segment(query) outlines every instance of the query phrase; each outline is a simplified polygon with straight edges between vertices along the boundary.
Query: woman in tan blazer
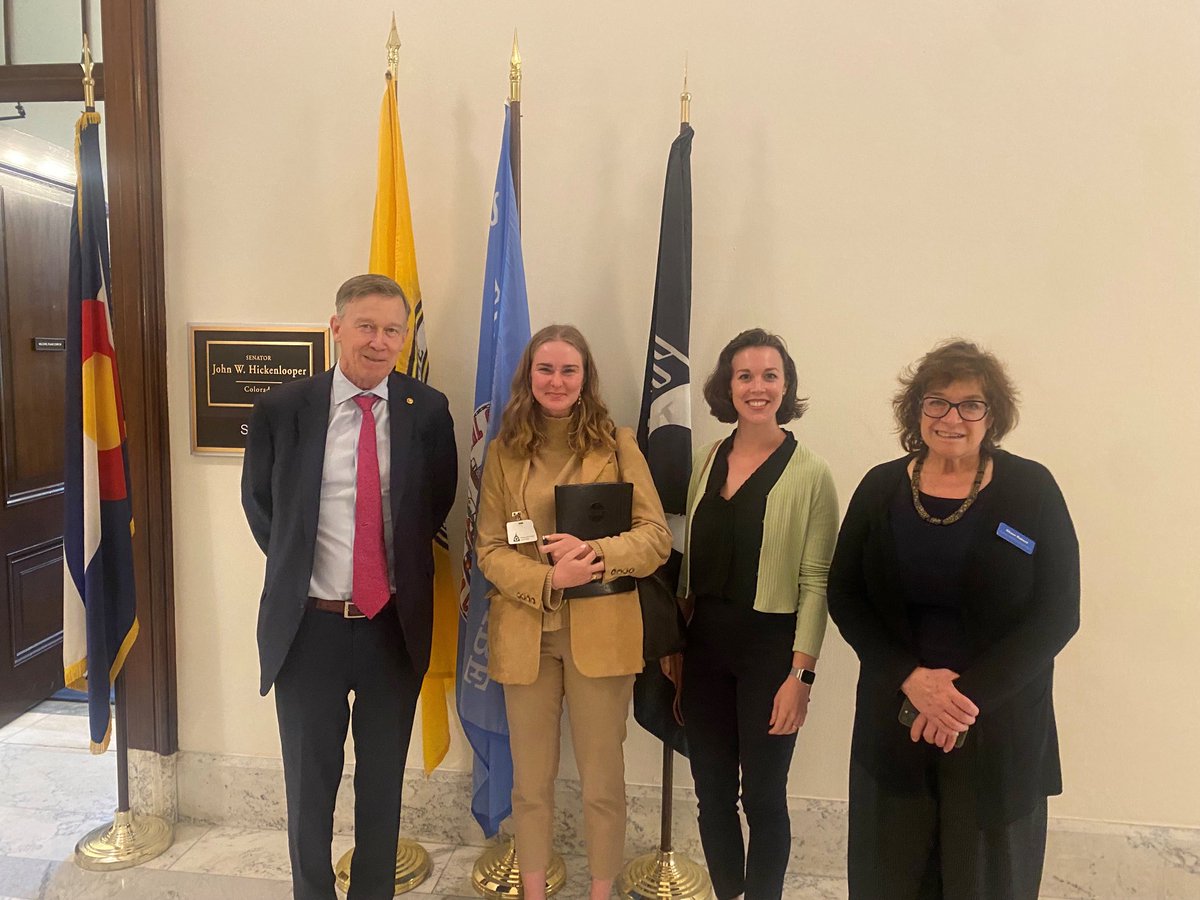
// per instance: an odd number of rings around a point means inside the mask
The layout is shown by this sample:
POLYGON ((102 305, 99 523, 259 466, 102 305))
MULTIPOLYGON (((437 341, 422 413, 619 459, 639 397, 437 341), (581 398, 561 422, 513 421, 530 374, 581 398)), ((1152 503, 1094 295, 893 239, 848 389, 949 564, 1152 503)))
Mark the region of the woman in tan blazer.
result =
POLYGON ((571 325, 552 325, 534 334, 519 361, 498 438, 488 448, 482 482, 476 550, 480 568, 492 586, 489 625, 489 676, 504 686, 514 766, 513 814, 525 899, 544 900, 546 870, 552 855, 553 789, 558 768, 562 703, 566 697, 574 751, 581 778, 592 900, 607 899, 623 858, 626 808, 622 745, 635 674, 642 669, 642 623, 636 590, 563 601, 563 590, 593 581, 609 583, 625 576, 649 576, 668 558, 672 539, 646 463, 629 428, 616 429, 600 396, 595 362, 581 333, 571 325), (633 483, 632 529, 619 535, 588 542, 555 531, 554 485, 620 481, 633 483), (537 540, 510 544, 508 523, 532 520, 537 540))

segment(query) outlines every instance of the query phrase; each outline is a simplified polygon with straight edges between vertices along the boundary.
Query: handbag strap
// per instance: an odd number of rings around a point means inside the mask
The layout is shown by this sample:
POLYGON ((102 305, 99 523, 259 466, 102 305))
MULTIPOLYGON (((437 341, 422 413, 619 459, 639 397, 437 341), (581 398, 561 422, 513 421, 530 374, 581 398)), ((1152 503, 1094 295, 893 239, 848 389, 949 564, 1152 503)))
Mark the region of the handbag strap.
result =
POLYGON ((618 436, 616 425, 614 423, 611 434, 614 441, 614 455, 616 459, 618 472, 618 479, 624 481, 621 462, 620 443, 618 436))

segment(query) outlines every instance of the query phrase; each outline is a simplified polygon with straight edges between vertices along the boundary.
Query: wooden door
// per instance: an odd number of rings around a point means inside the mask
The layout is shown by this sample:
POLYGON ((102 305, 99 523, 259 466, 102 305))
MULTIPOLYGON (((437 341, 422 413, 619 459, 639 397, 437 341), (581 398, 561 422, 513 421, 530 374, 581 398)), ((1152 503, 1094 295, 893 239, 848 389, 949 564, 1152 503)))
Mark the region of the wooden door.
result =
POLYGON ((62 639, 64 412, 65 349, 69 238, 72 196, 68 189, 8 171, 0 172, 0 500, 0 726, 63 686, 62 639))

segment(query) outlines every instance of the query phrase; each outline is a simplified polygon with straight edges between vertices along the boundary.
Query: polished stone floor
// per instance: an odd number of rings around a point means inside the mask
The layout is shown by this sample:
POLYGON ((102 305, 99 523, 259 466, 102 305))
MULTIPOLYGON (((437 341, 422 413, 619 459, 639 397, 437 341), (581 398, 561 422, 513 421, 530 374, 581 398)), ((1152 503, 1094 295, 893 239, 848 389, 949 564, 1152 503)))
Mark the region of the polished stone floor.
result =
MULTIPOLYGON (((93 828, 111 820, 115 802, 115 753, 95 757, 88 752, 86 709, 83 705, 49 700, 0 730, 0 900, 105 900, 119 897, 125 900, 280 900, 291 897, 285 832, 182 823, 177 827, 174 844, 164 855, 140 867, 101 875, 80 870, 70 861, 76 841, 93 828)), ((433 859, 433 874, 412 893, 426 897, 476 898, 468 877, 481 848, 425 843, 433 859)), ((569 900, 586 896, 584 859, 567 859, 570 883, 559 896, 569 900)), ((332 850, 335 858, 351 846, 352 838, 338 837, 332 850)), ((840 896, 823 891, 812 893, 800 889, 795 898, 840 896)))
MULTIPOLYGON (((183 823, 177 826, 174 845, 162 856, 138 868, 102 874, 81 871, 70 861, 76 841, 87 832, 111 819, 115 803, 115 752, 93 757, 87 750, 86 710, 83 705, 49 700, 0 730, 0 900, 108 900, 230 900, 284 900, 291 897, 285 832, 183 823)), ((435 864, 431 875, 413 894, 420 897, 475 898, 469 878, 480 847, 425 844, 435 864)), ((789 874, 784 896, 788 900, 845 900, 845 880, 789 874)), ((1182 892, 1126 889, 1115 885, 1098 891, 1081 887, 1055 894, 1068 897, 1195 896, 1180 882, 1182 892)), ((566 859, 569 880, 559 899, 578 900, 587 896, 586 864, 581 856, 566 859)), ((332 850, 335 858, 351 846, 352 838, 338 837, 332 850)))
MULTIPOLYGON (((83 705, 49 700, 0 730, 0 900, 106 900, 119 897, 125 900, 284 900, 291 897, 285 832, 183 823, 177 826, 174 844, 164 855, 140 867, 101 875, 80 870, 70 861, 76 841, 93 828, 111 820, 115 802, 115 753, 93 756, 87 750, 86 710, 83 705)), ((431 876, 412 893, 426 897, 476 898, 469 875, 481 848, 424 843, 435 865, 431 876)), ((789 875, 787 900, 839 900, 847 895, 843 880, 789 875)), ((587 896, 586 862, 581 856, 566 859, 569 881, 558 898, 576 900, 587 896)), ((337 837, 333 849, 334 859, 351 846, 352 838, 337 837)))

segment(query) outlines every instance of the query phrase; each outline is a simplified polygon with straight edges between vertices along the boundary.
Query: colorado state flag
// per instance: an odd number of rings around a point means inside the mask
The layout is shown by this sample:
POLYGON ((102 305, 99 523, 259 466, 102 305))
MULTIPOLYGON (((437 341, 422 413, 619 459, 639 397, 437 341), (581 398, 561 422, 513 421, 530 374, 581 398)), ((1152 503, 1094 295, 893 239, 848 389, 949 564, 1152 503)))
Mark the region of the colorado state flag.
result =
POLYGON ((108 292, 110 271, 105 198, 99 152, 99 114, 87 110, 75 126, 77 178, 71 228, 65 427, 64 619, 64 673, 67 686, 88 692, 92 752, 105 752, 111 735, 110 690, 138 633, 132 551, 133 526, 124 416, 113 340, 108 292))

